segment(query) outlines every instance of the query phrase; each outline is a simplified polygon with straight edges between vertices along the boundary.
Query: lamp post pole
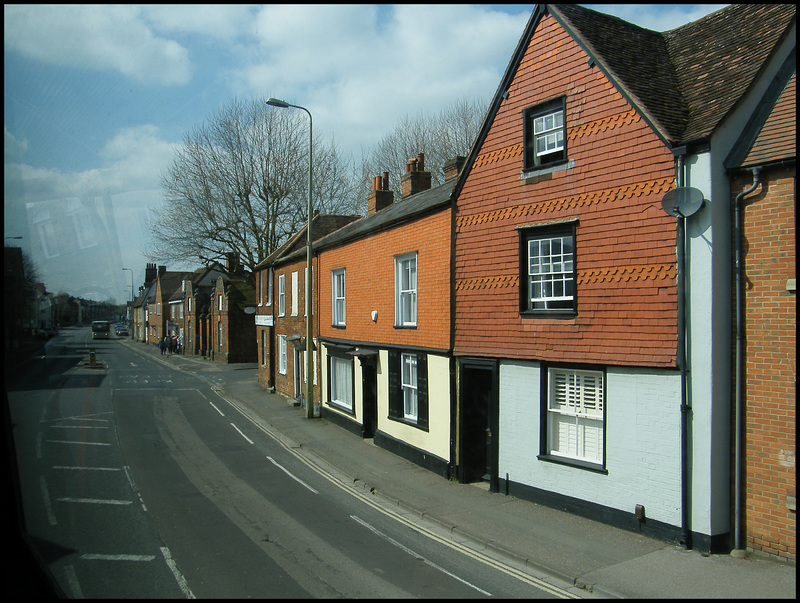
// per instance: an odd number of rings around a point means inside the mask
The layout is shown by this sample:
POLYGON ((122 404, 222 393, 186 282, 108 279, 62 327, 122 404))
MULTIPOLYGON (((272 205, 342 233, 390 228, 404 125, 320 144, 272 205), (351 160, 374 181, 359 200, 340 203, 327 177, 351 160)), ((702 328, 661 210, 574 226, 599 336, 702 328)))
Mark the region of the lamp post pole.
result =
POLYGON ((133 315, 134 285, 134 277, 133 270, 126 268, 122 268, 123 271, 129 271, 131 274, 131 295, 130 312, 128 318, 131 324, 129 325, 130 333, 131 338, 133 338, 133 315))
POLYGON ((312 178, 313 162, 312 158, 313 138, 312 130, 313 122, 310 111, 304 107, 291 104, 275 98, 270 98, 265 102, 271 106, 282 108, 293 108, 300 109, 306 112, 309 118, 308 180, 307 219, 307 244, 305 300, 306 310, 306 368, 305 372, 306 382, 306 418, 315 418, 313 387, 313 355, 312 322, 312 221, 313 217, 312 208, 312 178))

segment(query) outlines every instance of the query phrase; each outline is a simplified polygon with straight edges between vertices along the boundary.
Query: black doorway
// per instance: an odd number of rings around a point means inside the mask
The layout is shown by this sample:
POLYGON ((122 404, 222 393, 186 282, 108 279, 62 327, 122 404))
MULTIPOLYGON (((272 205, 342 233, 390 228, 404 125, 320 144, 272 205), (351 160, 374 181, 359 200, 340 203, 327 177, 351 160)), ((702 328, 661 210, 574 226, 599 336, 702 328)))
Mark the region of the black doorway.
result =
POLYGON ((377 370, 376 372, 377 355, 371 356, 360 356, 362 377, 362 401, 363 405, 362 438, 373 438, 377 429, 377 370))
POLYGON ((460 403, 459 416, 459 481, 463 483, 488 482, 492 493, 498 490, 497 468, 498 433, 497 374, 497 364, 492 361, 476 361, 461 362, 459 390, 460 403))

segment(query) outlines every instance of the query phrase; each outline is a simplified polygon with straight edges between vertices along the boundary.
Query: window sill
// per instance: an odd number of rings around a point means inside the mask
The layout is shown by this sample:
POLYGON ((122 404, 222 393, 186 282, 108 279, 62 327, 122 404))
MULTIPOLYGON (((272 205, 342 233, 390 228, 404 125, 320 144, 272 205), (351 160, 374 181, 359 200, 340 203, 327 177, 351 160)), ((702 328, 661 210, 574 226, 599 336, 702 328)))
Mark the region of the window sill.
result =
POLYGON ((417 325, 394 325, 394 328, 397 329, 410 329, 412 330, 417 328, 417 325))
POLYGON ((574 158, 556 165, 539 168, 522 169, 520 179, 525 181, 526 184, 538 182, 539 178, 556 172, 575 168, 575 162, 574 158))
POLYGON ((403 417, 398 417, 388 416, 389 420, 416 428, 422 431, 429 432, 427 425, 420 425, 418 422, 407 419, 403 417))
POLYGON ((536 455, 538 460, 585 470, 600 474, 607 475, 609 471, 602 465, 598 464, 571 458, 545 454, 536 455))
POLYGON ((573 310, 525 310, 519 312, 520 317, 528 319, 535 318, 545 318, 568 319, 573 319, 577 317, 577 311, 573 310))
POLYGON ((355 418, 355 411, 353 407, 349 407, 346 405, 338 402, 334 400, 329 400, 327 403, 328 406, 343 413, 347 414, 355 418))
POLYGON ((332 323, 331 328, 335 329, 339 329, 342 330, 346 329, 346 324, 333 324, 332 323))

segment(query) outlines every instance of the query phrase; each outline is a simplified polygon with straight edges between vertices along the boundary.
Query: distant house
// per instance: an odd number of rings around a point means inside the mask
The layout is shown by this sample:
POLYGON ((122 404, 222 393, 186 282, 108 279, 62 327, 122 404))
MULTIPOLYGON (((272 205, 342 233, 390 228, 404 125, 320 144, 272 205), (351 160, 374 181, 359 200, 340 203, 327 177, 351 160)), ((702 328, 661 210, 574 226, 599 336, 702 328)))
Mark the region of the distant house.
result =
POLYGON ((401 198, 395 201, 393 192, 388 190, 388 174, 375 177, 368 202, 368 215, 320 240, 315 248, 318 255, 319 325, 322 410, 326 417, 379 445, 448 478, 452 467, 451 381, 450 326, 451 194, 460 163, 451 161, 446 183, 431 189, 431 173, 424 169, 424 154, 408 161, 401 183, 401 198))
POLYGON ((227 363, 256 362, 257 358, 256 333, 254 316, 245 309, 250 308, 255 309, 255 291, 252 282, 246 275, 238 260, 238 255, 229 252, 226 273, 218 276, 210 292, 207 318, 205 327, 209 343, 207 353, 213 361, 227 363))
POLYGON ((207 321, 210 310, 211 291, 215 288, 217 279, 226 272, 224 267, 216 261, 187 275, 182 284, 183 322, 184 333, 183 354, 192 356, 205 357, 208 351, 208 345, 207 321))
POLYGON ((172 316, 173 307, 170 303, 171 298, 180 287, 186 275, 186 272, 167 272, 165 266, 159 266, 158 274, 154 284, 153 295, 149 302, 148 325, 149 329, 148 342, 156 345, 164 336, 178 335, 177 318, 172 316))
MULTIPOLYGON (((794 458, 794 431, 782 429, 781 444, 757 450, 757 390, 750 391, 747 425, 736 424, 733 400, 733 197, 752 181, 742 161, 727 165, 755 122, 763 123, 793 72, 795 56, 795 6, 750 4, 730 6, 680 28, 659 34, 577 5, 537 5, 513 54, 455 190, 454 331, 457 388, 454 415, 457 432, 457 475, 461 481, 487 480, 491 488, 711 552, 732 547, 734 524, 744 519, 734 492, 734 476, 742 472, 735 459, 731 427, 751 430, 748 455, 770 457, 770 484, 748 483, 751 509, 755 509, 755 489, 774 488, 774 505, 786 505, 775 520, 794 534, 794 458), (791 477, 776 471, 781 461, 790 467, 791 477)), ((773 166, 774 197, 791 206, 795 190, 781 197, 794 174, 773 166)), ((767 528, 755 513, 746 519, 754 547, 767 528)), ((788 263, 767 281, 788 283, 788 263)), ((794 369, 781 364, 781 384, 794 381, 794 369)), ((787 252, 792 243, 783 236, 772 244, 787 252)), ((781 553, 793 558, 793 541, 781 553)))

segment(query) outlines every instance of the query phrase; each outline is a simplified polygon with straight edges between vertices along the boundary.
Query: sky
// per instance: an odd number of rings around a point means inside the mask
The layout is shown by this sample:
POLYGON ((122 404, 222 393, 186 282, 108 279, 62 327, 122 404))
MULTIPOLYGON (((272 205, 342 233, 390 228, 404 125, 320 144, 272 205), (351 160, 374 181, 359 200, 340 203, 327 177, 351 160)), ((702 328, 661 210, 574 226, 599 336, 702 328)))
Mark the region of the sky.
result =
MULTIPOLYGON (((160 263, 147 252, 151 242, 145 221, 162 200, 160 181, 185 135, 235 98, 245 100, 275 97, 307 108, 314 117, 314 137, 333 138, 343 151, 357 160, 405 117, 438 112, 461 98, 491 101, 535 4, 478 5, 4 5, 4 11, 4 244, 21 247, 33 260, 49 293, 66 292, 86 299, 127 301, 143 282, 146 263, 160 263)), ((702 17, 726 5, 583 5, 655 31, 669 30, 702 17)), ((167 270, 194 270, 197 266, 169 266, 167 270)))

